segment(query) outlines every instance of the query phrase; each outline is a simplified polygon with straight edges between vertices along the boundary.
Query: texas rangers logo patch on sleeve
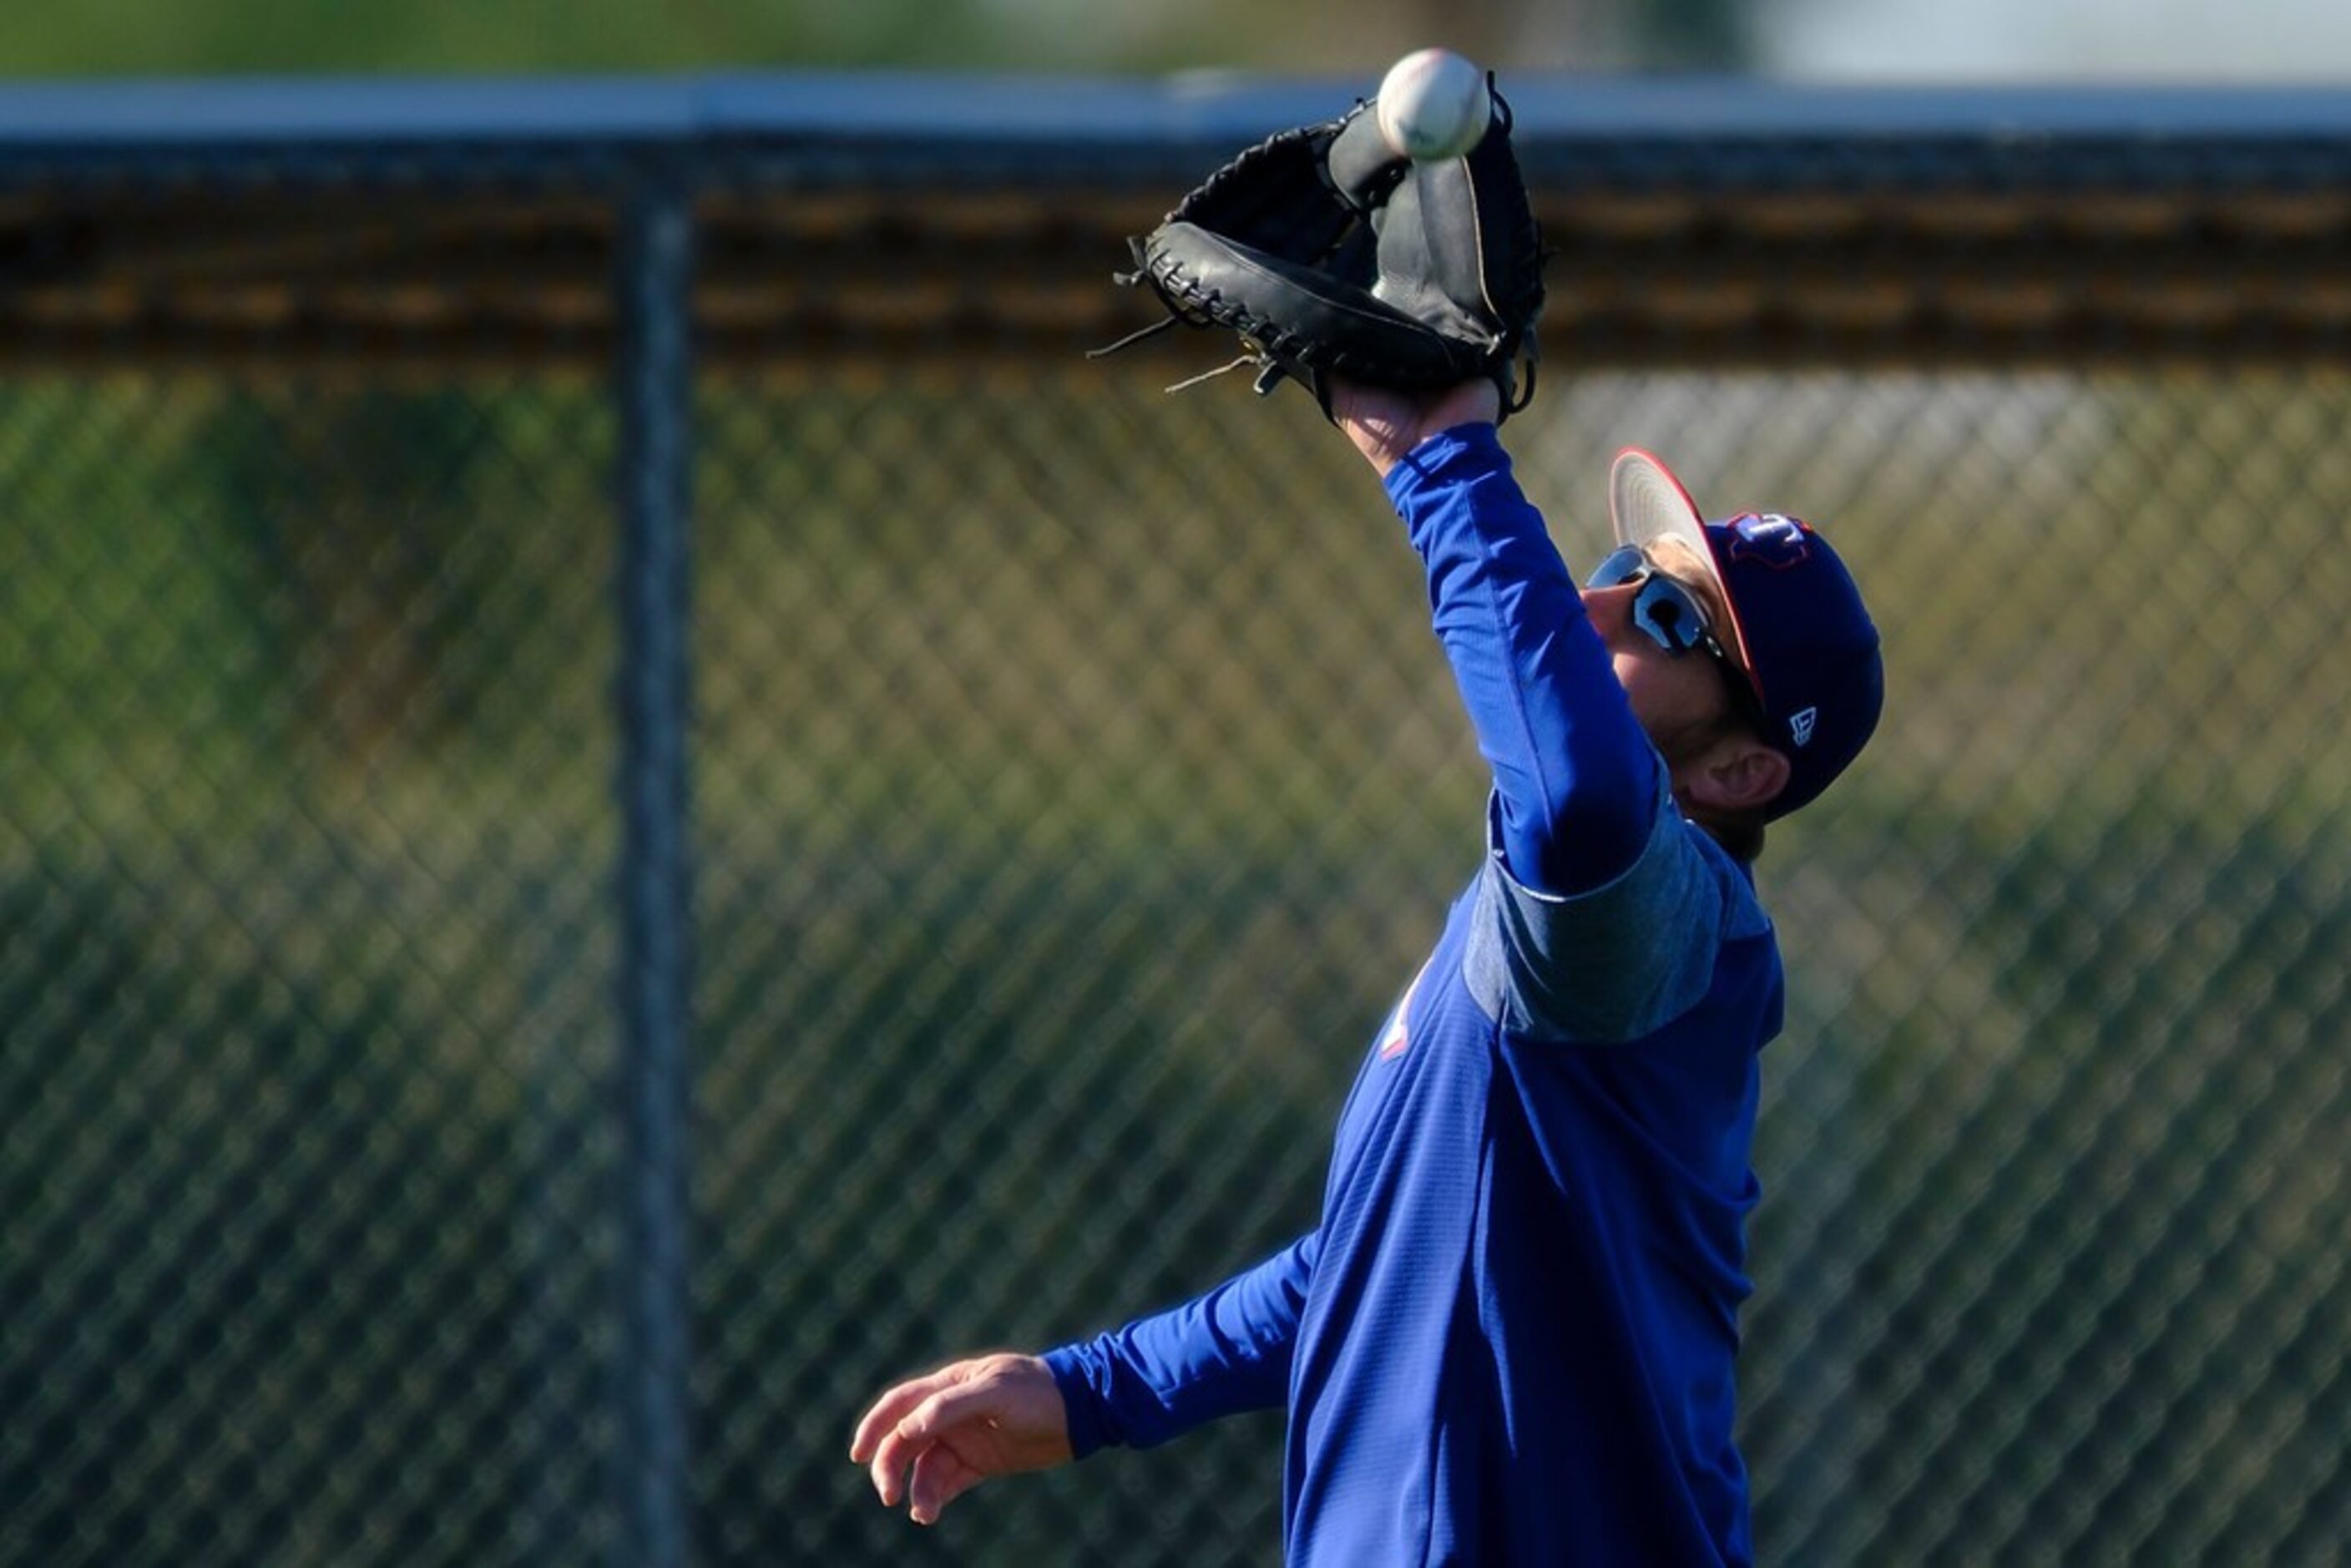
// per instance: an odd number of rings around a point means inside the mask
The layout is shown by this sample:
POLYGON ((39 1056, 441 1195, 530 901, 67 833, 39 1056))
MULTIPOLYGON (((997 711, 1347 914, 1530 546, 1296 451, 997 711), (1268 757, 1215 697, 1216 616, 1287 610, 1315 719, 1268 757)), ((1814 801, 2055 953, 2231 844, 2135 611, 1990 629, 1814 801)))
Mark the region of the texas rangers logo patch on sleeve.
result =
POLYGON ((1729 548, 1730 558, 1737 560, 1753 560, 1771 570, 1789 570, 1808 559, 1811 552, 1811 530, 1808 524, 1782 514, 1751 514, 1740 517, 1730 525, 1734 536, 1729 548))
POLYGON ((1389 1060, 1402 1054, 1409 1045, 1408 1021, 1412 1001, 1427 972, 1429 963, 1426 963, 1400 998, 1381 1034, 1376 1051, 1378 1060, 1389 1060))

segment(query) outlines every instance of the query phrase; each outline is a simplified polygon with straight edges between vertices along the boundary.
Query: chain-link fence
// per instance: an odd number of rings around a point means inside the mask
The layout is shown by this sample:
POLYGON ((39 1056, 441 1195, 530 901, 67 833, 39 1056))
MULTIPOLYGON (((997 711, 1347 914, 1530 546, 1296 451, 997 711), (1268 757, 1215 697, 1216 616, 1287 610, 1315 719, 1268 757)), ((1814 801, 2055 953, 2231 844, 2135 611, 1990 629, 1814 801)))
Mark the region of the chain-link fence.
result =
MULTIPOLYGON (((1483 784, 1406 549, 1372 479, 1301 396, 1253 400, 1235 378, 1168 398, 1166 360, 1083 361, 1122 224, 1163 204, 1204 133, 1095 152, 1082 192, 972 151, 987 198, 929 230, 902 188, 904 125, 757 147, 611 146, 586 130, 488 146, 480 129, 383 148, 47 149, 0 165, 0 1563, 34 1565, 660 1563, 1266 1563, 1278 1560, 1278 1416, 975 1493, 930 1532, 883 1512, 844 1456, 862 1403, 892 1378, 967 1349, 1054 1343, 1192 1293, 1312 1223, 1329 1130, 1358 1053, 1477 858, 1483 784), (673 314, 691 287, 701 365, 689 404, 673 314), (1085 302, 1023 297, 1048 253, 1085 302)), ((1661 448, 1713 507, 1795 509, 1827 527, 1867 585, 1890 648, 1887 721, 1856 773, 1775 837, 1761 870, 1792 967, 1791 1024, 1768 1059, 1742 1421, 1765 1556, 1783 1563, 2334 1562, 2351 1537, 2351 750, 2335 649, 2350 593, 2351 341, 2326 321, 2351 135, 2252 118, 2220 141, 2240 187, 2168 176, 2194 148, 1983 135, 1985 179, 1888 190, 1867 133, 1677 142, 1650 187, 1621 147, 1611 189, 1548 187, 1567 270, 1541 399, 1509 434, 1572 563, 1598 548, 1607 455, 1629 441, 1661 448), (1861 272, 1940 233, 1920 286, 1985 297, 1976 317, 1899 308, 1827 265, 1820 310, 1790 312, 1789 235, 1861 272), (2011 153, 2066 175, 2034 187, 2104 214, 2078 233, 2018 210, 2011 153), (2158 300, 2134 318, 2130 278, 2048 297, 2067 267, 2129 264, 2158 300)), ((955 185, 959 141, 922 137, 922 167, 955 185)))

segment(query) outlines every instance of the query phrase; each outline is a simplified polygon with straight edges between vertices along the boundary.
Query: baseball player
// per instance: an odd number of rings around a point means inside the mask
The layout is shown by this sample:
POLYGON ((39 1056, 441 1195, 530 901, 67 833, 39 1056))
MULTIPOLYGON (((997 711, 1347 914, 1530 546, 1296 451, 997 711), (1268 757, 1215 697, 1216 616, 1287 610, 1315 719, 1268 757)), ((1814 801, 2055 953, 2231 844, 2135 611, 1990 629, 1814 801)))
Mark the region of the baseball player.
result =
POLYGON ((1611 477, 1615 548, 1577 588, 1499 444, 1498 388, 1483 378, 1429 395, 1375 390, 1334 375, 1322 388, 1332 418, 1375 468, 1425 569, 1435 629, 1493 776, 1484 862, 1364 1053, 1337 1128, 1319 1225, 1279 1252, 1184 1304, 1042 1354, 967 1359, 887 1390, 863 1416, 851 1446, 883 1500, 925 1523, 980 1479, 1067 1462, 1108 1446, 1150 1447, 1231 1412, 1285 1406, 1284 1552, 1294 1568, 1750 1563, 1749 1482, 1734 1437, 1734 1364, 1744 1271, 1760 1051, 1782 1023, 1782 958, 1751 875, 1766 823, 1810 801, 1853 760, 1876 725, 1883 686, 1877 636, 1848 572, 1813 528, 1778 514, 1706 523, 1667 470, 1643 452, 1621 455, 1611 477))

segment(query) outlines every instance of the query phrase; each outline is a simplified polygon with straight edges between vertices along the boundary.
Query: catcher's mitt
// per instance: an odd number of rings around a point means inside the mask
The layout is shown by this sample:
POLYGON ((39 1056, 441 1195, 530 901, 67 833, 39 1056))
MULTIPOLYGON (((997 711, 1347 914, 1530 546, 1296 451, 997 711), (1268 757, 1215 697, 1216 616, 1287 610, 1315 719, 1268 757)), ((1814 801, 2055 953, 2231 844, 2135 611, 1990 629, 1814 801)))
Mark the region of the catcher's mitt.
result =
POLYGON ((1491 123, 1479 145, 1462 158, 1416 163, 1387 147, 1368 101, 1332 121, 1280 131, 1241 153, 1183 199, 1154 231, 1131 241, 1138 270, 1115 280, 1154 290, 1170 316, 1097 353, 1109 353, 1175 324, 1231 329, 1242 338, 1241 363, 1259 366, 1256 388, 1262 394, 1286 376, 1302 382, 1329 413, 1329 375, 1403 391, 1435 390, 1485 375, 1499 384, 1505 415, 1524 407, 1534 391, 1535 322, 1543 299, 1541 240, 1510 139, 1510 110, 1495 91, 1491 123))

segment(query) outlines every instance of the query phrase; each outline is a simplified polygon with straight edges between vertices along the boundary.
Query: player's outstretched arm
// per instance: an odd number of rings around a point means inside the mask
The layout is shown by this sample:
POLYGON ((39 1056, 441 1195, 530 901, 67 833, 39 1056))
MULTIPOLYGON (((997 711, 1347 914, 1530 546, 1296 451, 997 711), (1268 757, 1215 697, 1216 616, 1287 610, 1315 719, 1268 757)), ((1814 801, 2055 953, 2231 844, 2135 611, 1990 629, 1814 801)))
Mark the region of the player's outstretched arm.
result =
POLYGON ((869 1467, 873 1486, 885 1507, 906 1500, 912 1520, 932 1524, 949 1502, 985 1479, 1055 1467, 1073 1458, 1065 1404, 1051 1372, 1039 1357, 1005 1354, 966 1359, 898 1385, 882 1395, 863 1416, 852 1441, 851 1459, 869 1467))

